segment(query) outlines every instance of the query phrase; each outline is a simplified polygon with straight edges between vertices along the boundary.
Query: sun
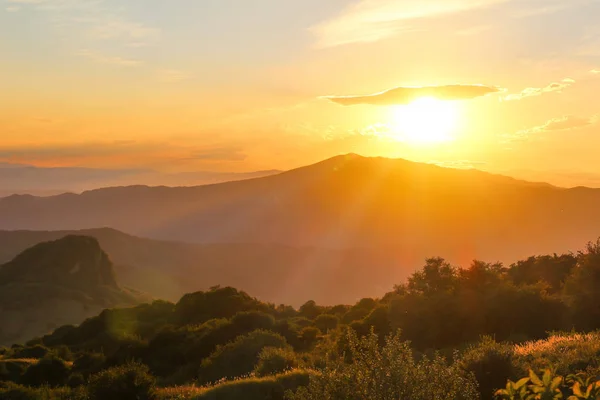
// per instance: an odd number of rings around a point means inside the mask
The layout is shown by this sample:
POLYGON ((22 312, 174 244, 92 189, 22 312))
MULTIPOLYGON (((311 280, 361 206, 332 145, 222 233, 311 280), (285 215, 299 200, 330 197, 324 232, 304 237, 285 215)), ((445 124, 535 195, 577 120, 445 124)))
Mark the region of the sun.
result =
POLYGON ((459 111, 457 102, 449 101, 445 101, 430 97, 424 97, 416 100, 407 105, 393 107, 392 114, 391 133, 393 137, 399 141, 417 145, 427 145, 452 141, 456 132, 459 120, 459 111))

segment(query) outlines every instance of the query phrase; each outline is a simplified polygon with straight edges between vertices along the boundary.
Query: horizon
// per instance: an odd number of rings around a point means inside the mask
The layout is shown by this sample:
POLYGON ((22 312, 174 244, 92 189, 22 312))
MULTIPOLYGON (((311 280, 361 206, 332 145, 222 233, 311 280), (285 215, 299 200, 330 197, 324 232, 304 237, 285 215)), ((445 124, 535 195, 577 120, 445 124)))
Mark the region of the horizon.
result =
MULTIPOLYGON (((93 183, 81 183, 85 187, 79 190, 73 189, 24 189, 20 191, 8 189, 0 190, 0 199, 16 196, 51 197, 69 194, 77 195, 89 192, 106 189, 143 187, 148 188, 191 188, 209 185, 221 184, 253 179, 267 178, 276 175, 308 167, 315 167, 324 162, 351 157, 356 157, 363 159, 398 161, 405 161, 415 165, 420 164, 433 166, 447 169, 483 172, 491 176, 495 176, 515 179, 515 181, 538 185, 547 185, 561 189, 576 189, 580 188, 593 189, 598 188, 584 185, 568 187, 553 185, 548 182, 522 179, 505 174, 489 172, 469 165, 446 165, 436 162, 430 162, 422 163, 399 157, 395 158, 378 156, 366 156, 355 153, 348 153, 330 157, 313 164, 301 166, 287 170, 280 170, 274 169, 261 171, 239 172, 215 172, 211 171, 183 172, 176 174, 161 176, 158 171, 150 170, 140 170, 141 173, 157 174, 153 178, 158 183, 139 183, 140 176, 134 175, 120 183, 102 185, 97 182, 93 183), (190 179, 188 184, 167 184, 165 180, 178 175, 185 176, 189 174, 206 174, 205 179, 215 179, 213 181, 193 183, 194 179, 190 179)), ((110 172, 110 169, 105 170, 71 167, 64 167, 42 168, 30 165, 15 164, 14 167, 25 168, 55 170, 66 170, 75 172, 81 170, 85 173, 88 170, 110 172)), ((197 181, 203 179, 196 176, 197 181)), ((0 173, 0 183, 3 177, 0 173)), ((7 168, 12 168, 10 163, 7 168)), ((81 177, 85 180, 85 174, 81 177)))
POLYGON ((115 171, 152 170, 164 175, 198 171, 239 172, 294 169, 340 154, 353 153, 453 166, 470 166, 493 173, 564 187, 600 187, 600 163, 593 150, 600 146, 599 113, 594 101, 600 86, 600 37, 594 16, 600 14, 600 1, 484 0, 431 1, 426 4, 386 0, 336 0, 324 4, 315 0, 282 2, 267 0, 251 4, 240 0, 166 3, 157 0, 120 2, 113 0, 1 0, 0 11, 0 46, 6 59, 0 66, 0 90, 7 94, 0 102, 0 163, 25 164, 40 167, 80 167, 115 171))

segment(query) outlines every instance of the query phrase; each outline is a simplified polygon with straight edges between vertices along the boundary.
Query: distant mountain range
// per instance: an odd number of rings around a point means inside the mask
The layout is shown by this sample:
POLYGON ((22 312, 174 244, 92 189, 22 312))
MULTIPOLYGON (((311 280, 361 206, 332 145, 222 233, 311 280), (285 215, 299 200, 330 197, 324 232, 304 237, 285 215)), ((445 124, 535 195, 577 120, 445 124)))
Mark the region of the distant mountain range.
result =
POLYGON ((130 289, 124 288, 118 285, 112 263, 107 255, 100 247, 96 239, 83 236, 67 236, 55 241, 40 243, 23 251, 10 261, 0 266, 0 346, 24 341, 47 333, 65 324, 78 324, 88 317, 95 315, 103 309, 121 306, 129 306, 149 301, 151 297, 130 289))
POLYGON ((46 196, 70 192, 78 193, 83 191, 100 187, 115 186, 122 186, 135 184, 152 185, 193 186, 240 180, 272 175, 281 172, 276 170, 249 172, 244 173, 199 171, 192 172, 164 173, 148 169, 100 169, 94 168, 60 167, 50 168, 19 164, 4 163, 0 162, 0 197, 15 194, 28 194, 46 196))
POLYGON ((365 158, 354 154, 329 159, 317 164, 266 177, 197 187, 116 187, 48 197, 12 196, 0 199, 0 230, 22 230, 67 231, 108 227, 136 236, 150 238, 159 242, 136 238, 111 231, 92 232, 119 266, 117 270, 126 283, 153 294, 170 298, 214 284, 228 284, 255 293, 265 300, 292 303, 313 296, 321 303, 354 301, 352 289, 360 287, 363 295, 380 295, 422 264, 424 257, 442 256, 455 263, 466 264, 475 259, 510 262, 536 254, 581 249, 586 242, 600 237, 600 190, 583 188, 565 189, 472 170, 451 169, 399 159, 365 158), (331 281, 339 282, 339 289, 331 290, 331 281), (99 232, 111 232, 105 239, 99 232))
POLYGON ((414 266, 401 265, 399 255, 360 249, 342 250, 311 248, 307 247, 301 248, 272 244, 199 244, 151 240, 132 236, 112 229, 105 228, 79 231, 0 231, 0 263, 10 260, 24 250, 38 243, 56 240, 68 235, 82 235, 96 238, 114 264, 114 269, 119 282, 127 286, 136 288, 159 298, 178 300, 183 294, 207 289, 215 285, 236 286, 253 293, 263 300, 272 302, 299 305, 308 298, 323 304, 357 301, 357 292, 364 296, 378 296, 390 290, 394 284, 403 280, 414 266))

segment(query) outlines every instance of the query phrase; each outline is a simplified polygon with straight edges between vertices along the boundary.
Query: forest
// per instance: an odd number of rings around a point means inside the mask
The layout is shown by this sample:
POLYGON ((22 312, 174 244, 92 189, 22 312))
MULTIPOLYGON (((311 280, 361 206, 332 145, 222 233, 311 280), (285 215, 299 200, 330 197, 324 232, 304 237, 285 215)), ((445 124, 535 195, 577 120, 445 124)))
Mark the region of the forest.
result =
POLYGON ((215 286, 206 291, 187 294, 176 303, 160 300, 129 308, 107 309, 77 326, 65 325, 47 335, 0 349, 0 399, 90 399, 270 399, 305 400, 328 399, 413 399, 600 399, 600 245, 600 239, 577 253, 534 256, 509 265, 476 261, 461 269, 440 258, 430 258, 411 276, 380 298, 363 298, 352 305, 323 306, 308 300, 300 308, 263 302, 236 288, 215 286))

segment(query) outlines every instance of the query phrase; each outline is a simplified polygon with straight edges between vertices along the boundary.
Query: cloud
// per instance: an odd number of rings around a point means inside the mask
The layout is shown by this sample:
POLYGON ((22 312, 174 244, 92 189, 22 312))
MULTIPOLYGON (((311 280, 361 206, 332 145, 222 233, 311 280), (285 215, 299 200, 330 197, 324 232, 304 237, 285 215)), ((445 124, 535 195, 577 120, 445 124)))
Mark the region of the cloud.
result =
POLYGON ((416 19, 451 14, 472 9, 481 8, 508 1, 510 0, 423 0, 419 1, 405 0, 362 0, 357 3, 346 8, 341 14, 310 29, 317 39, 317 47, 330 47, 353 43, 361 43, 373 42, 393 36, 404 30, 409 29, 408 22, 416 19))
POLYGON ((600 69, 592 69, 590 72, 593 74, 600 74, 600 69))
POLYGON ((103 0, 6 0, 12 7, 31 8, 37 11, 47 13, 50 17, 50 21, 58 27, 71 26, 81 26, 89 38, 100 40, 120 40, 126 42, 141 43, 155 38, 160 34, 160 30, 147 26, 140 22, 128 19, 119 9, 109 9, 103 0))
POLYGON ((343 96, 324 96, 323 98, 344 106, 361 104, 365 104, 381 106, 408 104, 418 98, 427 97, 433 97, 444 100, 464 100, 476 98, 501 91, 500 89, 491 86, 479 85, 464 85, 458 84, 456 85, 413 87, 399 87, 390 89, 382 92, 369 95, 343 96))
POLYGON ((529 97, 533 97, 540 96, 543 94, 553 92, 560 92, 565 89, 571 86, 575 83, 575 80, 569 78, 565 78, 560 82, 554 82, 542 88, 536 88, 530 87, 525 89, 519 93, 507 95, 502 99, 506 101, 520 100, 529 97))
POLYGON ((142 63, 138 60, 130 59, 126 59, 121 57, 115 56, 108 56, 104 55, 85 49, 78 52, 77 54, 98 63, 115 65, 122 66, 136 66, 142 63))
POLYGON ((136 165, 166 165, 172 168, 179 163, 184 164, 189 164, 195 161, 209 163, 233 161, 240 161, 246 159, 246 155, 241 147, 210 145, 195 146, 162 142, 140 142, 132 140, 122 140, 118 141, 94 142, 84 142, 67 144, 41 145, 0 146, 0 162, 27 164, 42 166, 78 166, 82 165, 119 167, 136 165))
POLYGON ((572 115, 567 115, 565 116, 551 119, 542 125, 519 131, 514 134, 504 135, 504 137, 506 142, 527 140, 532 134, 536 134, 548 132, 569 131, 584 128, 588 126, 594 125, 599 122, 599 116, 595 115, 590 118, 585 118, 572 115))
POLYGON ((5 10, 8 12, 17 12, 21 9, 20 8, 19 6, 10 6, 5 8, 5 10))

